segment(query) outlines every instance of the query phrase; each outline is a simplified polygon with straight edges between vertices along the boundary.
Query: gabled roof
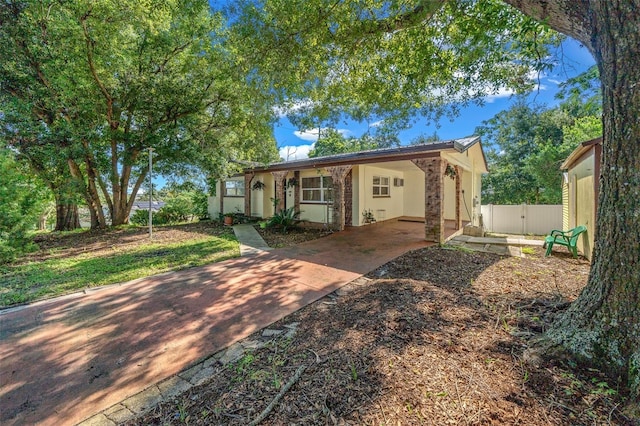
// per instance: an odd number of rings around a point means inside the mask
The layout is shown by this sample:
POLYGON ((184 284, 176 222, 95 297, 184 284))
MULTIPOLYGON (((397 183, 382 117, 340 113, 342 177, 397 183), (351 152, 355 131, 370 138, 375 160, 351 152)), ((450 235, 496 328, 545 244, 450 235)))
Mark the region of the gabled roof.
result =
MULTIPOLYGON (((340 154, 282 162, 273 163, 266 166, 260 166, 247 169, 253 171, 271 171, 294 170, 352 164, 362 164, 386 161, 396 161, 439 156, 439 151, 450 150, 454 150, 461 153, 466 151, 474 145, 480 142, 480 136, 472 136, 453 140, 439 141, 430 143, 389 148, 385 148, 340 154)), ((483 159, 486 166, 486 159, 483 159)))
POLYGON ((583 142, 570 154, 560 167, 561 170, 567 170, 573 166, 583 155, 595 146, 602 144, 602 136, 597 138, 583 142))

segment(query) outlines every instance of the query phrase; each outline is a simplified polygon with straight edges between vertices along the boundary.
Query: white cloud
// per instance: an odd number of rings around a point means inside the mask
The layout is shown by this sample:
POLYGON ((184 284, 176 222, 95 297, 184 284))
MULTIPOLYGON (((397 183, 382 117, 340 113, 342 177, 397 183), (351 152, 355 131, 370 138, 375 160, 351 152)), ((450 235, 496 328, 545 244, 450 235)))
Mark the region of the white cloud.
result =
POLYGON ((313 101, 309 100, 298 100, 294 101, 288 102, 283 105, 278 106, 274 107, 274 111, 279 118, 282 118, 290 114, 293 114, 299 112, 304 109, 312 107, 314 105, 313 101))
POLYGON ((563 81, 561 81, 554 79, 549 79, 546 81, 550 81, 549 82, 554 84, 559 85, 563 83, 563 81))
POLYGON ((319 136, 319 129, 308 129, 310 130, 298 131, 294 131, 294 135, 300 139, 308 141, 313 141, 313 142, 317 141, 317 140, 319 136))
POLYGON ((286 161, 297 160, 308 158, 308 154, 310 150, 314 148, 314 144, 306 144, 304 145, 292 146, 290 145, 279 148, 279 153, 280 157, 286 161))
POLYGON ((380 127, 384 122, 384 120, 378 120, 380 121, 376 121, 370 124, 369 123, 369 127, 380 127))

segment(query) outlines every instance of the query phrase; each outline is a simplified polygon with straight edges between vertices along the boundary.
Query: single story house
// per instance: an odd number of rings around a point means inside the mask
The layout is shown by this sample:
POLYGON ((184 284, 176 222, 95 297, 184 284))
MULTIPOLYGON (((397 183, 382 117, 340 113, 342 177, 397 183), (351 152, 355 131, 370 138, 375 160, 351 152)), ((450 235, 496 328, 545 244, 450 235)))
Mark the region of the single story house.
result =
POLYGON ((479 136, 417 145, 380 149, 283 162, 245 168, 243 174, 219 180, 214 197, 209 197, 209 212, 212 218, 222 213, 241 212, 248 216, 266 218, 281 210, 293 207, 301 212, 300 218, 310 224, 329 226, 333 229, 342 230, 347 226, 361 226, 371 222, 397 219, 425 221, 425 239, 441 243, 445 241, 445 227, 454 231, 462 229, 463 222, 479 225, 482 174, 489 172, 479 136))
POLYGON ((563 226, 565 230, 581 225, 586 226, 587 230, 578 241, 577 248, 586 258, 591 259, 594 244, 595 224, 599 191, 599 184, 602 150, 602 137, 581 143, 568 157, 561 166, 563 172, 563 185, 562 189, 563 207, 563 226))

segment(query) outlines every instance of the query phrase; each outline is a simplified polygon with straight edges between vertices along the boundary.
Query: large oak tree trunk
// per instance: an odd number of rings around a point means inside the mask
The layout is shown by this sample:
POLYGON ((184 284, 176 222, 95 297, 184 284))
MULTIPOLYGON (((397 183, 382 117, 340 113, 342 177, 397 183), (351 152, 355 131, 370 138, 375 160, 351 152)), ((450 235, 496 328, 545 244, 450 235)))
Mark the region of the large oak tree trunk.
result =
POLYGON ((63 201, 56 199, 56 220, 55 231, 69 231, 80 228, 80 224, 77 204, 63 201))
POLYGON ((640 417, 640 310, 640 119, 640 8, 637 1, 629 0, 567 0, 543 1, 505 0, 536 19, 545 20, 554 28, 586 43, 594 54, 600 71, 603 91, 603 117, 604 131, 600 186, 593 262, 587 286, 565 314, 546 335, 548 339, 581 360, 596 364, 627 384, 631 390, 631 415, 640 417))

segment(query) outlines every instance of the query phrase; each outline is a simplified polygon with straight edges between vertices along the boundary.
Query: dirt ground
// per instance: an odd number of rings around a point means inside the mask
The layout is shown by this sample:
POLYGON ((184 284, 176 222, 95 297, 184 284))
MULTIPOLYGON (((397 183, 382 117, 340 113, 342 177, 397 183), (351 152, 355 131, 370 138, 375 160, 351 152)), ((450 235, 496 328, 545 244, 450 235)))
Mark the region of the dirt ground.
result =
MULTIPOLYGON (((587 281, 589 266, 586 260, 574 260, 564 252, 545 259, 541 248, 525 258, 505 258, 494 255, 432 247, 411 252, 269 327, 276 329, 299 322, 295 335, 277 338, 264 347, 244 355, 239 361, 219 368, 219 373, 210 381, 158 407, 132 424, 248 424, 271 406, 261 425, 415 425, 488 425, 633 425, 621 410, 625 403, 625 395, 597 371, 555 360, 535 367, 524 361, 526 349, 577 296, 587 281)), ((263 334, 257 333, 248 339, 260 339, 263 334)))
POLYGON ((320 238, 331 234, 332 231, 321 229, 314 229, 301 227, 291 228, 285 233, 278 229, 269 228, 263 229, 258 226, 254 226, 270 248, 281 248, 320 238))
MULTIPOLYGON (((21 262, 43 261, 51 258, 62 258, 90 252, 97 256, 110 253, 113 246, 135 248, 149 243, 148 227, 124 227, 119 229, 115 228, 110 228, 102 230, 86 230, 81 232, 47 233, 36 235, 34 241, 40 249, 26 256, 19 261, 21 262)), ((153 243, 161 243, 165 242, 176 243, 205 235, 214 235, 218 236, 233 235, 233 230, 214 221, 204 221, 181 225, 153 227, 153 243)))

